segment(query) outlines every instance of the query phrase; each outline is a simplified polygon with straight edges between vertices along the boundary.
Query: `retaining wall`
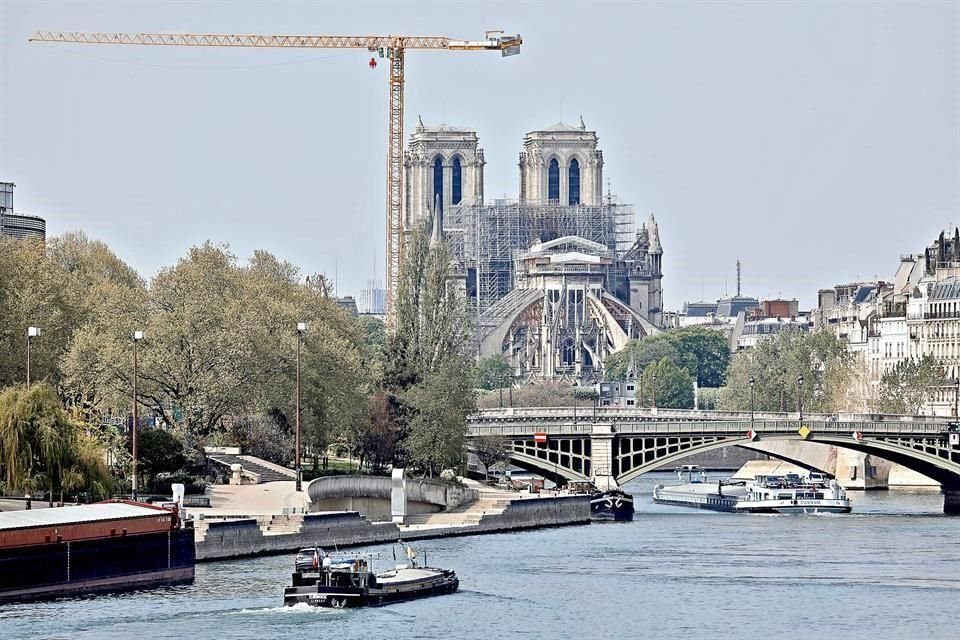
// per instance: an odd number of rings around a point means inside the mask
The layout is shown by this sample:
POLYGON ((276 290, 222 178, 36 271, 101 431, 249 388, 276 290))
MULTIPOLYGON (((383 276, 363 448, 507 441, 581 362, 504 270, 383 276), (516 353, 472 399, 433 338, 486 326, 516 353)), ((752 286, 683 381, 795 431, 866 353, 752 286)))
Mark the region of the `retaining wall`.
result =
POLYGON ((393 541, 399 537, 399 529, 392 523, 371 523, 356 512, 305 514, 301 529, 296 532, 265 535, 256 518, 208 522, 204 539, 196 542, 196 560, 211 560, 290 552, 308 546, 334 547, 377 543, 393 541))
MULTIPOLYGON (((317 512, 339 510, 358 511, 372 521, 391 521, 391 478, 376 476, 330 476, 315 479, 308 484, 307 491, 310 501, 310 511, 317 512)), ((457 484, 427 479, 406 479, 407 514, 434 513, 476 501, 480 497, 477 491, 457 484)))

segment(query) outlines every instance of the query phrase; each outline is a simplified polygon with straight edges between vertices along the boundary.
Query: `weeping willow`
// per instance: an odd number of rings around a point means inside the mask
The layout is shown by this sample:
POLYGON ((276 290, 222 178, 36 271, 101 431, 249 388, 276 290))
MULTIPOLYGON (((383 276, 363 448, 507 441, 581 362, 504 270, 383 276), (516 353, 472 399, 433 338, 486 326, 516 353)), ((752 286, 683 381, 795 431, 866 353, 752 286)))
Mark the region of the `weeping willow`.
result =
POLYGON ((52 501, 54 494, 86 492, 96 499, 108 496, 112 487, 111 477, 105 461, 105 448, 95 435, 79 420, 70 416, 64 409, 54 390, 49 384, 41 383, 30 388, 12 387, 0 392, 0 476, 7 491, 29 491, 48 490, 52 501))

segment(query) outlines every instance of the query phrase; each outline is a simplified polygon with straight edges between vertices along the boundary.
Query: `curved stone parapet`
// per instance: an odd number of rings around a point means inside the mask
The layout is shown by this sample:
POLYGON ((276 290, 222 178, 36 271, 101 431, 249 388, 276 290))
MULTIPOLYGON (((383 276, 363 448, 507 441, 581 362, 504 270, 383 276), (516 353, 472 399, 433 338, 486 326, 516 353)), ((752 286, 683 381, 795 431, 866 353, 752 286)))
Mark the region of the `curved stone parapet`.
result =
MULTIPOLYGON (((390 477, 356 475, 352 476, 330 476, 315 479, 308 484, 307 489, 311 511, 356 510, 371 519, 390 520, 392 481, 390 477)), ((456 484, 435 480, 406 478, 407 514, 438 512, 475 501, 479 498, 479 492, 456 484)))

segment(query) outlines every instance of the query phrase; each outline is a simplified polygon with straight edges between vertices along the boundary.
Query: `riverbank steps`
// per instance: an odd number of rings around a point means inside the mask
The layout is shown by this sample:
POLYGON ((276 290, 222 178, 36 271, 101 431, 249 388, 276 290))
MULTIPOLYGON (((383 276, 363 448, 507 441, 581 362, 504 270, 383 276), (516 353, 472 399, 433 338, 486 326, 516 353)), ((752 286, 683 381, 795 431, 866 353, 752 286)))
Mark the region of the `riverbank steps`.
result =
POLYGON ((400 538, 408 540, 472 535, 590 523, 589 496, 552 496, 546 497, 514 499, 500 512, 485 513, 477 522, 424 525, 399 526, 391 522, 371 522, 355 511, 240 516, 208 517, 196 522, 196 557, 199 562, 262 555, 287 553, 305 547, 339 548, 393 542, 400 538))

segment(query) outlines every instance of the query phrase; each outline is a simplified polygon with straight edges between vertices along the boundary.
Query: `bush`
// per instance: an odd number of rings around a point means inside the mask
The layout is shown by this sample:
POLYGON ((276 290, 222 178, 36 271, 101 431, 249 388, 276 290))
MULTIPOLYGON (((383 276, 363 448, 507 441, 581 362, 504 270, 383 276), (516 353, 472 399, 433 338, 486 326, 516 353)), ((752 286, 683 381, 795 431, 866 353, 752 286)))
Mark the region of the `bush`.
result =
POLYGON ((164 474, 157 477, 148 485, 148 493, 170 496, 172 495, 172 484, 179 483, 183 484, 185 488, 185 494, 203 494, 209 484, 203 478, 181 473, 179 474, 164 474))

